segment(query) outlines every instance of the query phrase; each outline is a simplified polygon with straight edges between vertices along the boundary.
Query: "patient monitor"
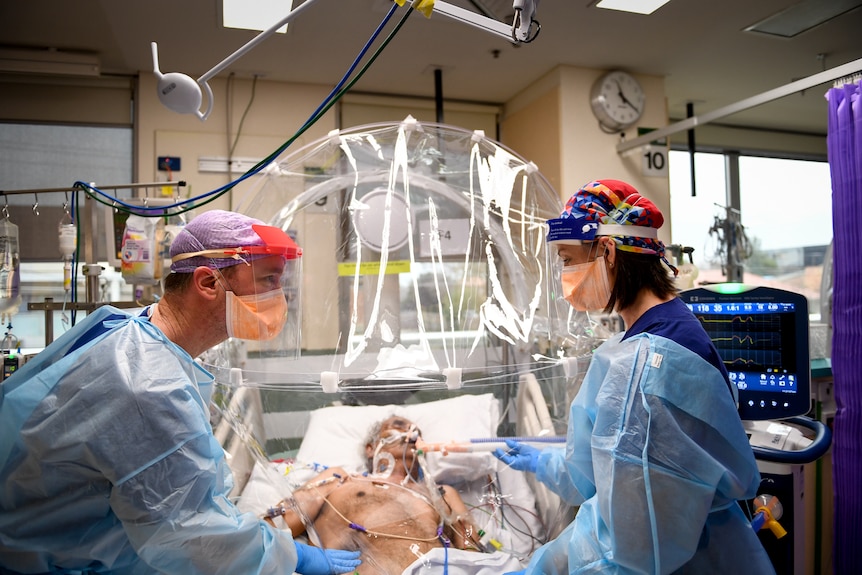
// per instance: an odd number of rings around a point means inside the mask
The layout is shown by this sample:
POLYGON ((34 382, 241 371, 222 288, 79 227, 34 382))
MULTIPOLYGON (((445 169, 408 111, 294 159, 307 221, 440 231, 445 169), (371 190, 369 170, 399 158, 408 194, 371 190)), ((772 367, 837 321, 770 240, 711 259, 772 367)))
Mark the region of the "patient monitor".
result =
POLYGON ((739 393, 739 413, 743 420, 781 419, 807 414, 810 409, 810 374, 808 340, 808 305, 804 295, 772 288, 748 286, 744 284, 729 283, 711 285, 682 292, 681 297, 699 320, 716 347, 727 369, 731 383, 736 385, 739 393))

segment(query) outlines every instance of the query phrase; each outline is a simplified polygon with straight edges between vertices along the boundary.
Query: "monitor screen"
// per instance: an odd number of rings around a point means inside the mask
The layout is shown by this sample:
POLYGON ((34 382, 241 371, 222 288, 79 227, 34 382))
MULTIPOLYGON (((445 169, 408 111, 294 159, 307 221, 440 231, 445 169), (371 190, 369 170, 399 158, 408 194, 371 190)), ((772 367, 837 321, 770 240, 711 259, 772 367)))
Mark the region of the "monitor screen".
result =
POLYGON ((681 297, 699 320, 717 349, 727 370, 731 383, 736 385, 739 392, 739 412, 743 420, 777 419, 806 414, 810 409, 810 371, 808 341, 808 301, 800 294, 772 288, 747 286, 743 284, 717 284, 683 291, 681 297))

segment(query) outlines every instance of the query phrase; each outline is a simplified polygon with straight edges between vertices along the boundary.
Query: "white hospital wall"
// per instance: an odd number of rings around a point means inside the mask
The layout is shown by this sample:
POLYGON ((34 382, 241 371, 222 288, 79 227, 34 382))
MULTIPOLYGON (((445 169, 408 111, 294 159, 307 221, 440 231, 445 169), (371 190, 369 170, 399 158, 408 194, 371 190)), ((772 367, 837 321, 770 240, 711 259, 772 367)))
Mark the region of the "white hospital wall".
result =
MULTIPOLYGON (((584 184, 595 179, 609 178, 627 181, 656 204, 663 214, 670 214, 669 178, 643 175, 641 151, 637 150, 622 155, 617 153, 616 145, 624 137, 630 139, 637 137, 637 127, 661 128, 668 124, 663 78, 637 75, 646 95, 646 107, 642 119, 634 126, 622 133, 608 134, 601 130, 590 108, 590 91, 593 84, 606 71, 560 65, 507 103, 501 125, 501 141, 535 163, 558 191, 562 202, 566 200, 584 184)), ((670 226, 666 225, 658 234, 665 243, 670 241, 670 226)))

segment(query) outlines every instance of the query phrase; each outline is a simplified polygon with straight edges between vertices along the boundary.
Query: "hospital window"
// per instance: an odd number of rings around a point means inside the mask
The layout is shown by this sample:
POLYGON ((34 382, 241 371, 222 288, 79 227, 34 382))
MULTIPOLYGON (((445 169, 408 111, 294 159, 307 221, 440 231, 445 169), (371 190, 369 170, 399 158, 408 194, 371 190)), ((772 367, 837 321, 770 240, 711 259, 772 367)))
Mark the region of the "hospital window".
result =
MULTIPOLYGON (((0 190, 9 191, 71 187, 77 179, 104 185, 113 185, 133 182, 132 128, 13 123, 0 123, 0 190)), ((61 305, 71 298, 63 291, 63 267, 59 251, 58 226, 64 213, 62 204, 73 202, 71 194, 54 192, 39 194, 11 194, 0 198, 9 215, 7 220, 17 226, 20 256, 20 301, 14 301, 9 290, 0 290, 1 337, 9 331, 18 339, 23 349, 42 348, 45 342, 45 312, 37 310, 28 311, 28 304, 44 304, 46 298, 53 298, 54 303, 61 305)), ((102 291, 110 300, 131 299, 130 288, 124 284, 119 273, 105 263, 105 234, 103 229, 94 229, 94 259, 98 259, 104 269, 101 280, 102 291)), ((58 337, 71 326, 71 310, 54 312, 53 323, 54 338, 58 337)), ((109 208, 90 200, 85 202, 83 193, 76 197, 81 207, 90 204, 96 217, 109 208)), ((84 302, 84 280, 79 272, 78 297, 84 302)))
POLYGON ((695 153, 696 196, 692 197, 690 163, 688 152, 671 150, 670 155, 671 235, 673 243, 694 248, 693 258, 699 274, 694 283, 727 281, 728 251, 732 244, 742 261, 742 282, 769 286, 804 294, 808 298, 811 322, 821 322, 821 284, 831 278, 822 278, 824 259, 832 240, 831 181, 828 162, 738 155, 739 193, 739 212, 727 209, 728 155, 713 153, 695 153), (742 229, 733 243, 727 234, 733 229, 742 229))

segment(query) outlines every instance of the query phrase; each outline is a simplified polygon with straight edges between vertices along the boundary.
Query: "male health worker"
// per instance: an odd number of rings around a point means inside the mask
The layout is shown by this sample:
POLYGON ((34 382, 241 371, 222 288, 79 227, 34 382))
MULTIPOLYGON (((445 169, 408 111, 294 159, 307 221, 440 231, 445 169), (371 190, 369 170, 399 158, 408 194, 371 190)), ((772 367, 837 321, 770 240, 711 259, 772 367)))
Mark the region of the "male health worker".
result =
POLYGON ((0 573, 231 574, 299 573, 317 575, 351 572, 359 565, 358 552, 320 549, 294 542, 289 532, 273 529, 252 514, 243 514, 227 499, 233 480, 210 424, 208 407, 213 378, 192 359, 229 337, 264 340, 276 337, 284 326, 288 310, 284 287, 297 280, 301 251, 284 231, 236 213, 214 210, 197 216, 178 234, 171 248, 172 264, 161 301, 147 308, 128 312, 108 306, 100 307, 0 385, 0 573))

